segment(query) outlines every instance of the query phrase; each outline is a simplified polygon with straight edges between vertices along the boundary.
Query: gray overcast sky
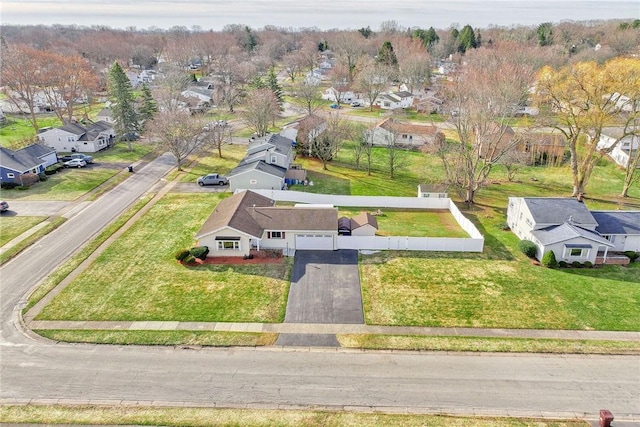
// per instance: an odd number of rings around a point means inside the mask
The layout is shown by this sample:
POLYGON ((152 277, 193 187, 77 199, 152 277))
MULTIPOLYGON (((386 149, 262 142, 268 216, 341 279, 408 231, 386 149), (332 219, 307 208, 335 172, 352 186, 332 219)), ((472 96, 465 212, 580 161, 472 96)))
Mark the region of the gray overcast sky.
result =
POLYGON ((523 25, 536 25, 543 22, 558 22, 564 20, 580 21, 602 19, 640 19, 640 1, 614 0, 504 0, 500 1, 444 0, 327 0, 298 0, 292 1, 272 0, 48 0, 2 0, 0 7, 0 19, 3 24, 55 24, 88 26, 101 25, 117 28, 135 27, 140 29, 153 27, 164 28, 179 26, 218 30, 228 24, 245 24, 257 29, 267 25, 298 28, 305 27, 352 29, 369 26, 375 31, 383 21, 393 20, 403 27, 425 27, 446 28, 456 23, 462 25, 469 24, 476 27, 523 25))

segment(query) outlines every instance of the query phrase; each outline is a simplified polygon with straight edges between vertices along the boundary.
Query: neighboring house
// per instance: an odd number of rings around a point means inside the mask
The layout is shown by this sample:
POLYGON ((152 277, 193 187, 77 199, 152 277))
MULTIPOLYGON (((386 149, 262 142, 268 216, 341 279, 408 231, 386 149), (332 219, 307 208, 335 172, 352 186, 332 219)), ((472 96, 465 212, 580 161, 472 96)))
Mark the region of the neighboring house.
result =
POLYGON ((398 122, 392 118, 386 118, 376 124, 374 128, 365 131, 365 137, 375 146, 385 146, 392 142, 400 145, 409 146, 421 146, 425 144, 433 143, 435 136, 438 131, 437 127, 428 125, 417 125, 398 122))
POLYGON ((125 73, 132 87, 134 88, 138 87, 141 83, 140 78, 139 80, 139 75, 136 71, 130 70, 126 70, 125 73))
POLYGON ((591 211, 598 224, 595 230, 615 246, 612 250, 621 252, 628 251, 640 252, 640 211, 591 211))
POLYGON ((378 229, 378 225, 376 217, 368 212, 362 212, 350 219, 350 234, 353 236, 375 236, 376 232, 378 229))
POLYGON ((337 103, 349 103, 357 99, 357 95, 352 90, 339 91, 332 87, 325 89, 322 95, 322 99, 328 100, 337 103))
MULTIPOLYGON (((611 150, 608 154, 617 164, 625 168, 626 168, 630 161, 636 156, 637 152, 640 148, 640 136, 636 135, 629 135, 622 138, 611 150)), ((617 140, 615 137, 607 135, 601 135, 601 136, 597 144, 597 150, 609 149, 614 145, 617 140)), ((640 168, 640 164, 638 164, 638 168, 640 168)))
POLYGON ((244 163, 236 167, 227 175, 229 182, 229 187, 232 192, 237 190, 246 189, 272 189, 279 190, 283 188, 285 183, 286 169, 278 166, 268 164, 263 161, 255 161, 257 162, 244 163))
POLYGON ((96 152, 107 148, 112 145, 115 139, 114 124, 103 121, 100 121, 86 125, 74 121, 57 128, 44 130, 37 135, 38 142, 53 148, 59 152, 96 152))
POLYGON ((553 251, 557 261, 564 261, 570 263, 576 261, 583 263, 588 261, 595 264, 599 252, 603 253, 606 261, 606 253, 615 246, 596 231, 598 223, 592 214, 581 200, 572 198, 516 197, 510 197, 507 212, 507 222, 512 231, 522 240, 529 240, 536 244, 537 249, 536 258, 541 261, 546 252, 553 251))
POLYGON ((402 108, 409 108, 413 106, 415 96, 411 93, 406 91, 398 91, 400 92, 395 92, 383 94, 379 95, 374 104, 378 106, 382 109, 388 110, 392 110, 402 108))
POLYGON ((220 201, 212 213, 195 236, 201 246, 207 246, 209 250, 208 257, 232 256, 248 256, 251 250, 272 249, 287 250, 304 249, 333 249, 338 227, 338 212, 336 208, 323 207, 319 208, 307 207, 275 207, 275 201, 251 191, 243 191, 220 201))
POLYGON ((96 119, 98 121, 103 121, 109 123, 115 123, 115 119, 113 118, 111 109, 107 107, 105 108, 104 108, 97 114, 96 119))
POLYGON ((246 156, 240 162, 228 175, 230 190, 235 191, 239 189, 272 189, 279 190, 284 188, 285 179, 289 179, 291 184, 306 179, 306 171, 300 172, 297 167, 292 169, 292 164, 295 154, 293 147, 294 141, 279 134, 270 134, 255 141, 248 147, 246 156), (288 171, 296 168, 296 172, 292 172, 287 175, 288 171))
POLYGON ((29 155, 39 159, 45 162, 45 168, 52 165, 56 164, 58 161, 56 150, 51 147, 36 143, 15 151, 16 153, 29 155))
POLYGON ((327 127, 327 120, 321 117, 313 114, 311 115, 307 115, 294 123, 290 124, 288 128, 292 128, 297 130, 296 139, 295 139, 298 146, 311 148, 309 142, 312 141, 326 131, 327 127))
POLYGON ((323 69, 317 68, 308 72, 305 76, 305 82, 307 85, 314 86, 319 86, 322 82, 325 77, 325 72, 323 69))
POLYGON ((448 198, 448 191, 446 185, 438 184, 418 184, 418 193, 417 197, 422 198, 448 198))
POLYGON ((184 98, 193 98, 198 100, 197 105, 199 107, 209 107, 213 105, 213 94, 212 90, 206 88, 208 87, 192 86, 180 93, 184 98))
POLYGON ((11 182, 21 185, 27 185, 39 180, 38 175, 44 172, 47 163, 46 159, 33 154, 31 150, 22 150, 14 151, 0 146, 0 183, 11 182))
POLYGON ((140 72, 138 76, 138 81, 145 84, 149 85, 154 82, 155 79, 157 75, 157 71, 148 69, 140 72))
POLYGON ((561 133, 537 132, 529 132, 522 135, 522 139, 518 145, 518 150, 523 153, 528 153, 527 160, 528 164, 537 165, 549 165, 556 166, 561 164, 564 158, 566 143, 566 139, 561 133))

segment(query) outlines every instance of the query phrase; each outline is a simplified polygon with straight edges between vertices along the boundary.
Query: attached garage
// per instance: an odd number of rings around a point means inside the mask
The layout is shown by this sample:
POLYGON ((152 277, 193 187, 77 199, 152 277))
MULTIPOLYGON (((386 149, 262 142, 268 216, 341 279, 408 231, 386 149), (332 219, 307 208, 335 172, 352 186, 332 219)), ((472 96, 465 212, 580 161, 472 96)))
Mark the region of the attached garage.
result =
POLYGON ((295 235, 295 246, 296 250, 334 250, 334 235, 318 235, 300 234, 295 235))

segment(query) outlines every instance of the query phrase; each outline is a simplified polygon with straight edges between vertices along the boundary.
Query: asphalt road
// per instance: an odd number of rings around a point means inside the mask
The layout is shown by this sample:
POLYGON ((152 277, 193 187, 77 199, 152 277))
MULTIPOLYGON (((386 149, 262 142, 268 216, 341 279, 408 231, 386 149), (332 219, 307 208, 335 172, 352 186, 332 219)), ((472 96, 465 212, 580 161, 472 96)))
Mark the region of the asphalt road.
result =
POLYGON ((592 356, 461 354, 300 349, 212 349, 190 350, 161 347, 76 345, 51 343, 33 338, 17 327, 18 313, 28 291, 128 206, 153 187, 172 165, 169 159, 163 158, 139 170, 118 187, 80 211, 58 229, 0 268, 0 312, 2 316, 0 340, 0 402, 126 403, 217 406, 330 408, 395 412, 441 412, 461 414, 583 417, 596 418, 599 408, 609 408, 617 419, 640 419, 640 358, 635 356, 592 356))

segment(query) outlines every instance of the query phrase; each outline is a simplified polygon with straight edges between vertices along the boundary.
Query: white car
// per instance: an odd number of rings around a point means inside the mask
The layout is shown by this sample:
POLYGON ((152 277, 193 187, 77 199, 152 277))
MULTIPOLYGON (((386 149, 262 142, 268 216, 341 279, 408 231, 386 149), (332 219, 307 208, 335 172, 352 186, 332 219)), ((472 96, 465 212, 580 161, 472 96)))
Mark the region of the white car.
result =
POLYGON ((88 164, 82 159, 75 158, 66 162, 64 162, 65 167, 74 167, 81 168, 86 166, 88 164))

